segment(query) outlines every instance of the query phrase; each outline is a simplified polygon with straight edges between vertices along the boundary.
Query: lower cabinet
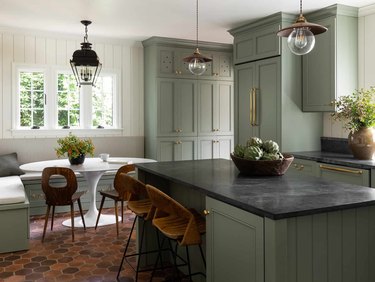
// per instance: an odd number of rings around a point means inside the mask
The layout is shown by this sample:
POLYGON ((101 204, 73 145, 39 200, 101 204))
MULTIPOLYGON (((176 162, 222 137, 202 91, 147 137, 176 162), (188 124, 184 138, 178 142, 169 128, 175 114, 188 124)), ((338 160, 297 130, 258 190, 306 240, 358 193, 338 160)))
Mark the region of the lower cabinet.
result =
POLYGON ((318 176, 322 178, 334 181, 338 181, 357 185, 366 186, 370 186, 370 175, 369 170, 365 169, 361 169, 344 166, 335 165, 322 163, 317 163, 318 171, 318 176))
POLYGON ((290 172, 301 174, 299 175, 317 176, 317 164, 315 161, 299 159, 295 158, 288 170, 287 173, 292 173, 290 172))
POLYGON ((264 282, 264 219, 260 217, 214 199, 206 197, 206 209, 210 212, 206 219, 207 228, 206 241, 207 281, 212 282, 226 282, 231 281, 242 282, 264 282))
POLYGON ((159 161, 171 161, 188 160, 192 160, 197 159, 196 138, 192 137, 176 138, 158 138, 157 159, 159 161))
POLYGON ((219 158, 230 159, 230 154, 234 149, 233 140, 233 136, 211 136, 207 137, 198 137, 198 143, 199 159, 210 159, 219 158))
MULTIPOLYGON (((30 215, 44 215, 46 212, 46 207, 44 193, 41 186, 41 179, 39 178, 32 179, 22 180, 30 203, 30 215)), ((106 174, 101 177, 97 187, 96 201, 98 206, 100 205, 101 197, 99 191, 107 191, 112 189, 113 185, 114 174, 106 174)), ((78 187, 79 192, 80 191, 88 190, 86 181, 83 177, 79 176, 77 177, 78 187)), ((90 201, 86 193, 80 198, 84 209, 88 209, 90 201)), ((66 212, 70 210, 69 206, 63 206, 59 207, 56 207, 56 212, 66 212)), ((113 207, 113 200, 109 199, 105 202, 105 207, 113 207)), ((54 184, 63 183, 63 180, 59 179, 55 179, 54 184)), ((75 205, 75 210, 79 210, 76 204, 75 205)))

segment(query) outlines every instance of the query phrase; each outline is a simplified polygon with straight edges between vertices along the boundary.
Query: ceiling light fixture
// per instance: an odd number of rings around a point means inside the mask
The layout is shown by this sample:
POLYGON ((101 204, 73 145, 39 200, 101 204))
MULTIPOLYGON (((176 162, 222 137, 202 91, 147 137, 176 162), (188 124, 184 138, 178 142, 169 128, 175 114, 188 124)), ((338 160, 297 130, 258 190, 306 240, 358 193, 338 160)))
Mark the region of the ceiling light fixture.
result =
POLYGON ((281 37, 288 37, 288 46, 291 51, 292 52, 297 55, 304 55, 310 52, 314 47, 315 43, 315 39, 314 35, 317 35, 326 32, 328 29, 325 27, 318 24, 311 23, 307 22, 302 12, 302 0, 300 0, 300 13, 295 23, 290 26, 285 28, 278 31, 277 35, 281 37))
POLYGON ((101 70, 102 66, 97 55, 95 51, 90 48, 92 44, 88 42, 87 26, 92 22, 87 20, 82 20, 81 22, 85 27, 85 31, 84 42, 81 43, 81 49, 77 50, 73 53, 72 60, 70 60, 70 64, 77 82, 77 86, 86 85, 90 85, 94 86, 101 70))
POLYGON ((202 75, 206 70, 206 63, 212 61, 212 59, 204 56, 200 54, 199 48, 198 45, 198 26, 199 28, 198 21, 198 0, 196 0, 196 49, 193 54, 193 55, 183 58, 183 61, 189 63, 188 67, 191 73, 195 75, 202 75))

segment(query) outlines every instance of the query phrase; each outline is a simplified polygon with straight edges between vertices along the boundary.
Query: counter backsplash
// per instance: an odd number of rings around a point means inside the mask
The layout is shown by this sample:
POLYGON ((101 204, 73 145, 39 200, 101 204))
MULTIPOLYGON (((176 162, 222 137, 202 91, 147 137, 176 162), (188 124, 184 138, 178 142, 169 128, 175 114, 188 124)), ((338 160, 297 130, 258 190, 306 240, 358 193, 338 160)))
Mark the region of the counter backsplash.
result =
POLYGON ((351 154, 351 152, 348 146, 348 139, 346 138, 325 137, 324 137, 321 137, 321 151, 325 152, 340 153, 347 154, 351 154))

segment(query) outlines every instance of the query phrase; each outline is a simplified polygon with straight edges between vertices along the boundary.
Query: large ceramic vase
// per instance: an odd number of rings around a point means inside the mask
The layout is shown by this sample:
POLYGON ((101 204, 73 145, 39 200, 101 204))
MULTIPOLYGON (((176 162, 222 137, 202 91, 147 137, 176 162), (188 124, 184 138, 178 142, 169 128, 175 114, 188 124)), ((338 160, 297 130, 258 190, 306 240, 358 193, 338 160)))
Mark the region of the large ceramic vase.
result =
POLYGON ((357 159, 364 160, 369 160, 373 159, 373 158, 375 151, 374 128, 361 128, 354 132, 350 132, 349 136, 348 137, 348 141, 349 147, 352 152, 353 156, 357 159))
POLYGON ((69 161, 71 165, 79 165, 84 163, 85 158, 85 154, 81 154, 76 158, 69 158, 69 161))

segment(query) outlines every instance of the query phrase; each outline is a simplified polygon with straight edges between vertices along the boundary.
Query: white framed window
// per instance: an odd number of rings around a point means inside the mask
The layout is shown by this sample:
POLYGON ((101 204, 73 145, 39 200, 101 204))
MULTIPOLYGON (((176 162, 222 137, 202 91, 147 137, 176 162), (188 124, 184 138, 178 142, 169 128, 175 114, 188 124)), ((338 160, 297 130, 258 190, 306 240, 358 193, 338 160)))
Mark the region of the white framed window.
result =
POLYGON ((97 81, 97 87, 86 86, 78 87, 71 69, 67 67, 23 65, 14 64, 13 69, 14 84, 13 107, 13 136, 26 136, 30 135, 57 136, 66 135, 66 129, 77 131, 88 136, 113 135, 121 135, 121 126, 119 117, 121 116, 119 82, 120 72, 116 70, 103 70, 97 81))

